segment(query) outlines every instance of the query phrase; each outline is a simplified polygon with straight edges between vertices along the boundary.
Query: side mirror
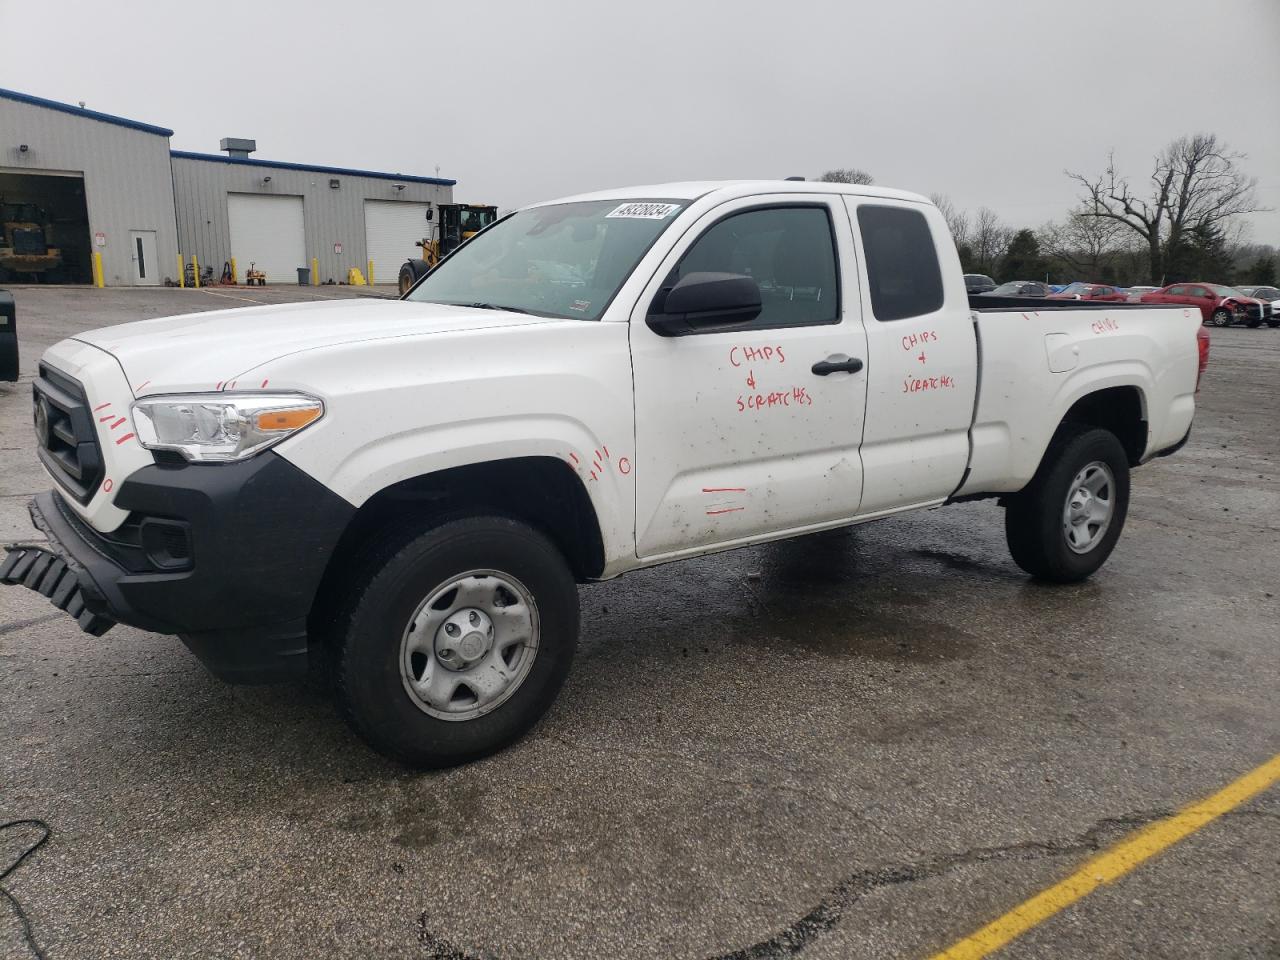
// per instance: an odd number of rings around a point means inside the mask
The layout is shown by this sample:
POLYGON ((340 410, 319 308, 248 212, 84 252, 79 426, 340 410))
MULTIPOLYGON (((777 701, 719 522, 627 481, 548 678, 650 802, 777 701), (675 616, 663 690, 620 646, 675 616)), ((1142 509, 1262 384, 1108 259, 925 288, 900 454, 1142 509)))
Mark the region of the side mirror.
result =
POLYGON ((687 274, 667 292, 659 313, 652 310, 645 320, 654 332, 668 337, 715 329, 729 329, 749 323, 761 313, 762 301, 759 286, 752 277, 731 273, 702 272, 687 274))

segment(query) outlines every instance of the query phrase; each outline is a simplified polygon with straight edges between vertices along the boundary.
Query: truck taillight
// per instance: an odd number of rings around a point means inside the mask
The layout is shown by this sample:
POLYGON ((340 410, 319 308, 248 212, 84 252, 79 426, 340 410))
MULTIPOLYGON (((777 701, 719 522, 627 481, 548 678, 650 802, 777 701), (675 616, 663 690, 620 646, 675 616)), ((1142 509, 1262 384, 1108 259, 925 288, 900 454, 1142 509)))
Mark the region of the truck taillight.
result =
POLYGON ((1210 337, 1207 330, 1202 326, 1197 329, 1197 340, 1199 356, 1198 372, 1196 390, 1199 390, 1201 380, 1209 362, 1210 346, 1210 337))

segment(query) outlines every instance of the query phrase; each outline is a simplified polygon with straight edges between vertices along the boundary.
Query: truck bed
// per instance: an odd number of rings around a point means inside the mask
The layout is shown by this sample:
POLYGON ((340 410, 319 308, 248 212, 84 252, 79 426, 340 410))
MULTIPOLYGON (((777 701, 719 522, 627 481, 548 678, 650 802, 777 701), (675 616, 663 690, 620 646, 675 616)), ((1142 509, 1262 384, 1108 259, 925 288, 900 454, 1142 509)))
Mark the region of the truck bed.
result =
POLYGON ((1138 303, 1110 303, 976 295, 970 297, 980 365, 979 388, 970 435, 971 445, 970 472, 957 495, 1015 492, 1031 480, 1057 424, 1076 401, 1097 391, 1108 391, 1106 403, 1138 403, 1146 426, 1146 441, 1133 455, 1137 463, 1177 445, 1186 435, 1194 413, 1198 368, 1197 332, 1202 322, 1198 309, 1138 303))

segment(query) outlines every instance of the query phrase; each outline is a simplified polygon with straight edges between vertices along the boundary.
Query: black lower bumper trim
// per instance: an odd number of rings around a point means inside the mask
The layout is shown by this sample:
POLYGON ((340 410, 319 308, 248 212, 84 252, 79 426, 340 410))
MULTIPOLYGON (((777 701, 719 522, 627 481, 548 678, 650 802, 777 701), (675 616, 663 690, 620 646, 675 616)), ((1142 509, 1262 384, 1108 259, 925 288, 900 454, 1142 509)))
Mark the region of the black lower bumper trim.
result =
POLYGON ((142 467, 118 485, 114 503, 131 518, 110 536, 94 529, 56 492, 39 493, 31 503, 32 523, 48 538, 47 548, 17 547, 4 562, 5 583, 22 583, 51 597, 90 633, 100 633, 117 623, 156 633, 177 634, 217 676, 241 682, 296 676, 307 670, 307 620, 328 563, 355 507, 270 450, 247 461, 228 464, 142 467), (147 535, 151 524, 181 531, 181 564, 175 562, 169 541, 147 535))
POLYGON ((0 583, 24 586, 50 599, 53 604, 73 617, 84 632, 94 636, 102 636, 115 625, 116 621, 90 610, 86 606, 78 575, 63 558, 41 547, 26 545, 10 545, 0 568, 0 583))

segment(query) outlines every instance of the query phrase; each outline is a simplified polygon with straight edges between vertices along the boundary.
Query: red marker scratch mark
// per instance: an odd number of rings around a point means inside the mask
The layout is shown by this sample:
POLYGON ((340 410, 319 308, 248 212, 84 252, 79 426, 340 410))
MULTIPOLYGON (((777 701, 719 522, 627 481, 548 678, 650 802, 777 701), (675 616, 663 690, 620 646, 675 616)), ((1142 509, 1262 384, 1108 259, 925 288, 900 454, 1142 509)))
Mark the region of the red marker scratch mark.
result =
POLYGON ((131 432, 119 438, 116 442, 116 445, 120 445, 136 436, 131 432))
POLYGON ((108 478, 103 482, 102 488, 103 492, 110 493, 112 490, 114 485, 112 479, 108 478))
POLYGON ((594 481, 599 479, 598 478, 596 471, 592 470, 590 473, 590 479, 594 481))
POLYGON ((105 402, 93 408, 94 412, 96 412, 106 408, 110 406, 112 402, 105 402))
POLYGON ((121 417, 110 425, 110 429, 114 430, 126 422, 127 418, 125 417, 121 417))
POLYGON ((596 462, 601 459, 601 453, 599 449, 595 449, 594 451, 595 457, 596 462))
POLYGON ((152 381, 148 380, 134 388, 135 393, 139 392, 147 386, 152 381))
POLYGON ((603 448, 604 455, 607 460, 610 456, 607 446, 606 444, 603 448))
POLYGON ((1031 317, 1027 315, 1029 314, 1023 313, 1020 315, 1025 319, 1029 321, 1031 320, 1031 317))
POLYGON ((221 390, 223 383, 224 382, 220 381, 216 384, 215 388, 215 392, 221 390))
POLYGON ((597 471, 603 472, 603 468, 597 459, 596 461, 592 462, 596 472, 597 471))
POLYGON ((264 379, 261 384, 261 388, 265 389, 266 388, 268 383, 268 379, 264 379))
POLYGON ((705 511, 707 516, 713 516, 746 510, 744 507, 731 507, 729 508, 725 508, 714 510, 705 511))
POLYGON ((631 463, 629 458, 623 457, 618 461, 618 466, 619 472, 623 475, 628 475, 631 471, 631 463))
POLYGON ((228 384, 228 389, 234 389, 237 381, 233 381, 228 384))
POLYGON ((571 458, 575 465, 580 463, 579 459, 574 452, 570 452, 569 456, 571 458))
POLYGON ((108 414, 98 418, 100 422, 105 422, 111 420, 116 414, 108 414))
POLYGON ((702 492, 707 493, 743 492, 746 492, 746 488, 706 488, 702 488, 702 492))

